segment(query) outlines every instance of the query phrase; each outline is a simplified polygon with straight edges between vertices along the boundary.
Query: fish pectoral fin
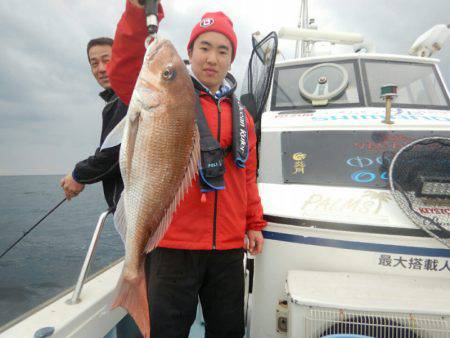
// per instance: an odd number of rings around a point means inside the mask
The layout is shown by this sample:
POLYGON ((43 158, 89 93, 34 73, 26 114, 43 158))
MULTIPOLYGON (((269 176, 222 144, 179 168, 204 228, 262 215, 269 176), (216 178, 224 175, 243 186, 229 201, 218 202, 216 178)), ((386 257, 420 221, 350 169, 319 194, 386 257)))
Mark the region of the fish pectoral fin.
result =
POLYGON ((140 269, 139 267, 138 275, 132 278, 126 277, 124 276, 123 271, 116 290, 117 291, 117 295, 110 308, 113 309, 119 306, 127 310, 130 315, 132 316, 144 338, 150 338, 150 317, 147 296, 147 289, 145 275, 145 269, 144 264, 145 260, 143 260, 140 269))
POLYGON ((101 146, 100 150, 104 150, 105 149, 114 147, 120 144, 121 144, 125 126, 127 117, 126 115, 107 136, 101 146))
MULTIPOLYGON (((139 117, 140 113, 140 109, 135 108, 135 109, 130 110, 127 112, 127 116, 130 122, 135 122, 139 117)), ((138 104, 137 107, 140 107, 141 105, 142 104, 138 104)))
POLYGON ((153 108, 160 106, 160 98, 158 94, 159 89, 149 82, 142 79, 140 81, 142 85, 137 88, 133 94, 133 99, 137 101, 137 106, 141 108, 138 110, 144 110, 148 112, 151 112, 153 108))
POLYGON ((146 254, 155 248, 163 237, 171 222, 174 214, 178 206, 183 199, 187 191, 192 184, 193 180, 198 172, 198 165, 200 158, 200 136, 196 123, 194 127, 193 143, 188 165, 187 165, 184 177, 172 202, 166 211, 154 234, 149 238, 145 250, 146 254))
POLYGON ((125 242, 127 226, 126 216, 124 204, 124 199, 123 192, 117 204, 116 209, 114 213, 114 225, 121 238, 124 244, 125 242))

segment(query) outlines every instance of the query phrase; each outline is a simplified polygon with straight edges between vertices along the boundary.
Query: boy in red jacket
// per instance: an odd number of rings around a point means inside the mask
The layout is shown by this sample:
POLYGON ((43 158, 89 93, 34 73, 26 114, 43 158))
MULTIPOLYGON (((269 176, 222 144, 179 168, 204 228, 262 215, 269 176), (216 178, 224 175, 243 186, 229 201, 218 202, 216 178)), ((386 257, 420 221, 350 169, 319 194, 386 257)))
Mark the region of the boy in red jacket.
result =
MULTIPOLYGON (((157 249, 148 255, 146 267, 152 338, 187 338, 196 314, 197 302, 200 297, 205 322, 206 338, 242 338, 244 334, 244 291, 243 252, 245 233, 249 240, 249 250, 254 256, 262 251, 263 240, 262 231, 266 224, 256 183, 256 138, 252 119, 233 94, 237 83, 228 71, 236 55, 237 41, 231 20, 221 12, 205 14, 192 31, 188 45, 188 51, 192 78, 200 103, 198 123, 202 146, 202 160, 199 174, 175 213, 169 229, 157 249)), ((112 87, 120 98, 128 105, 145 54, 144 43, 147 33, 143 8, 138 4, 138 0, 129 0, 117 28, 112 59, 109 65, 109 74, 112 87)), ((160 4, 160 19, 162 16, 162 8, 160 4)))

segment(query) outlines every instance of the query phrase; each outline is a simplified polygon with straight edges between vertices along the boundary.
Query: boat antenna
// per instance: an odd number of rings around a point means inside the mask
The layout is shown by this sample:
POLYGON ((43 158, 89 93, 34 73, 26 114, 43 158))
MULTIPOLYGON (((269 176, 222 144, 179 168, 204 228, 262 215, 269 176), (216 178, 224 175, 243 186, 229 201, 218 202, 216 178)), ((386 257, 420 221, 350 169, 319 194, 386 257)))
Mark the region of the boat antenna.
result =
MULTIPOLYGON (((305 29, 309 28, 309 23, 308 4, 308 0, 301 0, 300 11, 298 25, 297 25, 299 29, 305 29)), ((301 42, 297 40, 296 42, 295 53, 295 58, 298 58, 299 50, 300 48, 301 50, 301 56, 302 58, 308 56, 308 50, 310 42, 302 40, 301 42)))
POLYGON ((0 255, 0 259, 8 252, 17 244, 35 228, 46 218, 53 212, 62 204, 68 199, 66 198, 65 198, 61 201, 54 207, 44 216, 28 230, 24 232, 22 236, 11 245, 0 255))

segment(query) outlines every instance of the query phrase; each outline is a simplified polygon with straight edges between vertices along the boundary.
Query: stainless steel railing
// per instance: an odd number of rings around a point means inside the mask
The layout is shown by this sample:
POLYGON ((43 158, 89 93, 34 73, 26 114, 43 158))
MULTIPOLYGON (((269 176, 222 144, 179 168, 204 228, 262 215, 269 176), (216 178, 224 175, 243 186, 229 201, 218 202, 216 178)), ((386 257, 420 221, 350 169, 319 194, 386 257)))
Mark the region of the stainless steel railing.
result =
POLYGON ((82 288, 86 278, 87 272, 95 252, 95 251, 99 237, 105 223, 107 217, 113 210, 107 210, 101 214, 99 218, 88 250, 83 264, 73 293, 71 299, 67 300, 66 303, 72 305, 81 302, 80 296, 82 288))

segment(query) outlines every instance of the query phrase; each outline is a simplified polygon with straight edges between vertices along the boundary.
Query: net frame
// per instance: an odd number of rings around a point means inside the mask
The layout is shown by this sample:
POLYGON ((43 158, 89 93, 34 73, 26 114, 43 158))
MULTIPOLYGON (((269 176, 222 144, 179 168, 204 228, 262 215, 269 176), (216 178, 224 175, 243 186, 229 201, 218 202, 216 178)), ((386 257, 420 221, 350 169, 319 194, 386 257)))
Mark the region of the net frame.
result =
MULTIPOLYGON (((405 191, 395 179, 396 169, 397 162, 402 155, 411 148, 420 143, 437 143, 450 148, 450 138, 442 137, 429 137, 416 140, 408 144, 399 150, 393 157, 389 170, 389 186, 394 199, 406 215, 415 225, 419 227, 432 237, 436 239, 449 248, 450 248, 450 226, 441 224, 435 221, 433 218, 425 216, 415 210, 413 203, 411 200, 413 195, 416 199, 417 197, 414 191, 405 191)), ((437 197, 432 198, 437 201, 441 201, 444 199, 437 197)))
POLYGON ((259 146, 261 138, 261 118, 268 99, 272 83, 273 76, 278 48, 278 35, 273 31, 258 42, 254 38, 252 39, 253 49, 249 61, 240 96, 240 100, 246 107, 254 121, 256 138, 257 160, 257 166, 259 169, 259 146))
POLYGON ((250 113, 254 119, 256 124, 260 119, 269 95, 278 47, 278 35, 273 31, 258 42, 253 38, 252 42, 253 48, 249 61, 241 93, 241 97, 247 94, 251 94, 255 104, 251 109, 250 113))

